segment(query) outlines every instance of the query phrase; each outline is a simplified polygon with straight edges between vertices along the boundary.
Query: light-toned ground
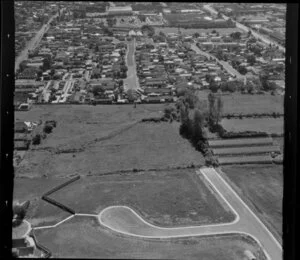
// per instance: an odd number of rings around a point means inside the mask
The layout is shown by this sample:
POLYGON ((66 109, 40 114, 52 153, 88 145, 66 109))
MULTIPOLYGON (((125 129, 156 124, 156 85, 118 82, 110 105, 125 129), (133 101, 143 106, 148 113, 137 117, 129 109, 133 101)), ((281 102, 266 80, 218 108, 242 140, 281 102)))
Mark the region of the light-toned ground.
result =
POLYGON ((224 128, 225 130, 234 132, 253 131, 265 132, 271 134, 273 133, 278 134, 283 134, 283 124, 284 118, 282 117, 278 117, 280 118, 251 118, 235 119, 237 118, 231 119, 225 119, 227 118, 222 119, 221 124, 224 128))
POLYGON ((18 238, 20 238, 24 236, 27 232, 29 228, 29 223, 24 221, 19 225, 20 226, 14 227, 12 229, 12 237, 13 239, 18 238))
POLYGON ((38 230, 35 232, 39 242, 50 249, 54 257, 73 258, 95 258, 144 259, 198 259, 201 255, 201 259, 214 260, 241 260, 244 256, 244 251, 248 249, 255 253, 259 250, 254 242, 238 236, 221 236, 201 238, 197 237, 170 239, 161 239, 157 240, 149 239, 141 239, 127 236, 125 237, 106 229, 101 226, 95 218, 80 217, 76 217, 53 229, 38 230))

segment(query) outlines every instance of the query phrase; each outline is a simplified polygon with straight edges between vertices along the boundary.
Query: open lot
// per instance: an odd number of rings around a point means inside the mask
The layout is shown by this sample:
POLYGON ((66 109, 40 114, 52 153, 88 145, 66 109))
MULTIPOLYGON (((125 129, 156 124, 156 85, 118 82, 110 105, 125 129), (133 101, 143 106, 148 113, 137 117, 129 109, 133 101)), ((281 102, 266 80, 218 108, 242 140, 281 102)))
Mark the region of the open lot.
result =
MULTIPOLYGON (((159 239, 155 240, 149 239, 140 239, 132 237, 126 237, 113 233, 99 225, 98 221, 94 218, 80 217, 76 217, 52 229, 37 230, 36 234, 38 241, 48 248, 49 248, 55 258, 110 258, 151 259, 198 259, 201 254, 201 259, 226 260, 241 260, 244 256, 244 250, 251 250, 255 255, 259 256, 261 252, 254 243, 238 236, 195 237, 175 239, 159 239)), ((264 259, 259 257, 256 259, 264 259)))
POLYGON ((137 121, 143 118, 162 115, 165 105, 138 105, 136 109, 132 105, 114 106, 80 106, 63 105, 59 106, 38 106, 27 112, 17 113, 15 118, 32 121, 41 119, 45 120, 52 119, 57 121, 57 127, 43 140, 41 145, 31 148, 26 154, 16 170, 16 176, 33 177, 43 176, 47 177, 59 176, 63 177, 74 174, 88 175, 123 170, 161 168, 196 165, 203 165, 204 161, 202 154, 196 151, 187 140, 183 139, 179 134, 179 123, 163 123, 159 124, 151 123, 138 123, 137 121))
MULTIPOLYGON (((224 35, 229 34, 233 32, 244 32, 240 29, 238 28, 231 28, 213 29, 215 28, 207 29, 186 29, 180 28, 181 33, 184 35, 191 35, 197 32, 198 33, 210 33, 214 30, 216 30, 220 35, 224 35)), ((166 34, 169 33, 178 33, 178 28, 176 27, 155 27, 155 32, 157 35, 161 31, 166 34)))
POLYGON ((74 209, 77 213, 82 213, 97 214, 106 207, 116 205, 130 206, 138 212, 148 221, 159 226, 177 226, 207 224, 211 223, 228 222, 233 220, 234 216, 221 198, 214 194, 212 190, 206 186, 205 182, 200 180, 196 175, 194 169, 188 170, 154 171, 124 174, 118 174, 103 176, 95 176, 83 178, 78 181, 51 195, 50 197, 69 207, 74 209))
POLYGON ((227 118, 222 119, 221 124, 224 128, 225 130, 234 132, 253 131, 265 132, 271 134, 283 134, 283 123, 284 119, 285 118, 282 117, 278 118, 255 118, 233 119, 225 119, 227 118))
POLYGON ((222 98, 224 106, 223 111, 224 114, 235 114, 270 113, 274 112, 279 113, 284 113, 284 96, 278 95, 273 96, 272 94, 257 95, 234 93, 233 94, 223 95, 222 98))
POLYGON ((245 166, 230 166, 222 167, 222 171, 226 174, 223 175, 235 190, 241 197, 254 211, 258 216, 267 226, 279 241, 281 241, 282 229, 282 207, 283 185, 283 169, 282 165, 249 165, 245 166))

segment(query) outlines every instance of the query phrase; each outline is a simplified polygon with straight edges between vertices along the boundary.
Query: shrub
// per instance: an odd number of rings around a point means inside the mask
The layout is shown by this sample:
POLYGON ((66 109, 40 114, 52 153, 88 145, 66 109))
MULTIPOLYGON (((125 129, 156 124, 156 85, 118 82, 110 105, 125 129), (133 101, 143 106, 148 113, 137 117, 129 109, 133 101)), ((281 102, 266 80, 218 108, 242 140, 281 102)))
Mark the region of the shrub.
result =
POLYGON ((52 132, 53 126, 49 124, 46 124, 44 127, 43 132, 44 130, 44 133, 48 134, 52 132))
POLYGON ((35 145, 39 145, 41 141, 41 135, 40 134, 36 134, 32 139, 32 144, 35 145))

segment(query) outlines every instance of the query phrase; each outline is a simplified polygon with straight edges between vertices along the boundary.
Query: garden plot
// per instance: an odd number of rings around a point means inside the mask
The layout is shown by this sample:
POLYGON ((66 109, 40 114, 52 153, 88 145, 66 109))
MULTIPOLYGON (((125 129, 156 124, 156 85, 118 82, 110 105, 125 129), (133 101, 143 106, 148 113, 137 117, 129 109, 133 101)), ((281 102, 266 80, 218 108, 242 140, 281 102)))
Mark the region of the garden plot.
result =
POLYGON ((258 118, 236 119, 222 119, 221 124, 225 130, 229 131, 230 132, 235 132, 252 131, 265 132, 271 134, 283 134, 284 129, 283 122, 284 122, 283 117, 279 117, 281 118, 258 118))
POLYGON ((251 146, 253 145, 257 146, 264 145, 271 145, 274 143, 273 142, 272 138, 268 137, 266 138, 245 138, 233 139, 229 139, 209 140, 208 142, 210 147, 213 148, 235 147, 247 146, 251 146))
POLYGON ((267 155, 259 155, 257 156, 244 156, 226 157, 219 157, 218 160, 220 165, 239 164, 251 164, 264 163, 269 164, 267 163, 272 163, 272 159, 271 156, 267 155))
POLYGON ((230 155, 249 154, 262 154, 274 152, 280 152, 280 150, 279 146, 254 146, 250 147, 239 147, 225 148, 221 148, 213 149, 213 153, 216 155, 222 156, 226 155, 230 155))

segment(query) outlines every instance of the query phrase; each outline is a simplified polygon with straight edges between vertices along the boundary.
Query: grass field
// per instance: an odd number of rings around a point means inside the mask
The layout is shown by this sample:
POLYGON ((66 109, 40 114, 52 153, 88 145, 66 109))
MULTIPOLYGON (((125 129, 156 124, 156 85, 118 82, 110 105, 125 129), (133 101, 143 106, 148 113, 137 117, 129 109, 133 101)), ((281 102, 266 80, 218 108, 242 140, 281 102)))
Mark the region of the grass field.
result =
MULTIPOLYGON (((238 114, 236 115, 245 114, 251 114, 258 113, 256 114, 269 113, 274 113, 272 112, 280 113, 284 113, 284 96, 278 95, 273 96, 273 95, 267 93, 263 95, 256 95, 236 93, 222 95, 223 107, 223 115, 230 114, 238 114)), ((210 91, 206 90, 197 91, 197 95, 200 101, 206 101, 208 107, 207 97, 210 91)))
POLYGON ((187 140, 181 138, 177 123, 145 124, 140 124, 136 121, 146 117, 162 115, 165 105, 138 105, 135 110, 132 105, 116 106, 66 106, 41 106, 35 107, 28 112, 16 113, 16 118, 31 121, 52 119, 57 121, 57 126, 47 138, 43 140, 42 144, 27 151, 22 162, 16 170, 16 176, 36 177, 45 176, 65 176, 76 173, 84 175, 139 168, 145 169, 160 168, 194 165, 203 165, 203 159, 202 154, 196 151, 187 140))
POLYGON ((282 165, 272 165, 268 166, 264 165, 250 165, 248 166, 227 166, 222 167, 222 170, 225 174, 235 190, 240 194, 242 199, 253 209, 277 238, 281 240, 282 230, 282 209, 283 187, 283 169, 282 165))
MULTIPOLYGON (((214 29, 214 28, 208 29, 186 29, 180 28, 181 33, 184 35, 192 35, 197 32, 198 33, 211 33, 214 29)), ((155 27, 155 32, 157 35, 161 31, 166 34, 171 33, 178 33, 178 28, 176 27, 155 27)), ((243 32, 241 29, 237 28, 223 28, 221 29, 215 29, 220 35, 225 35, 229 34, 233 32, 243 32)))
POLYGON ((257 259, 264 259, 259 257, 262 253, 254 243, 240 237, 241 236, 231 236, 227 237, 221 236, 201 238, 197 237, 174 239, 163 239, 155 240, 121 236, 104 229, 95 218, 90 218, 76 217, 53 229, 41 230, 37 230, 36 234, 38 241, 48 248, 49 248, 55 258, 98 258, 111 259, 109 258, 128 259, 198 259, 201 255, 201 259, 212 260, 238 260, 242 259, 244 250, 251 250, 257 256, 257 259))
POLYGON ((222 98, 224 106, 223 111, 224 114, 235 114, 235 113, 239 114, 262 113, 274 113, 272 112, 280 113, 284 113, 284 96, 278 95, 274 96, 270 94, 256 95, 235 93, 228 95, 223 95, 222 98))
POLYGON ((225 130, 234 132, 253 131, 265 132, 271 134, 283 134, 283 123, 284 117, 279 117, 281 118, 255 118, 233 119, 222 119, 221 124, 224 128, 225 130))
POLYGON ((211 191, 196 175, 194 169, 189 170, 155 171, 126 174, 116 174, 107 176, 87 177, 82 179, 51 195, 50 197, 72 208, 79 213, 84 213, 97 214, 106 207, 114 205, 119 205, 130 206, 142 215, 147 221, 160 226, 172 226, 204 224, 233 221, 234 216, 229 210, 223 207, 224 202, 211 191))

